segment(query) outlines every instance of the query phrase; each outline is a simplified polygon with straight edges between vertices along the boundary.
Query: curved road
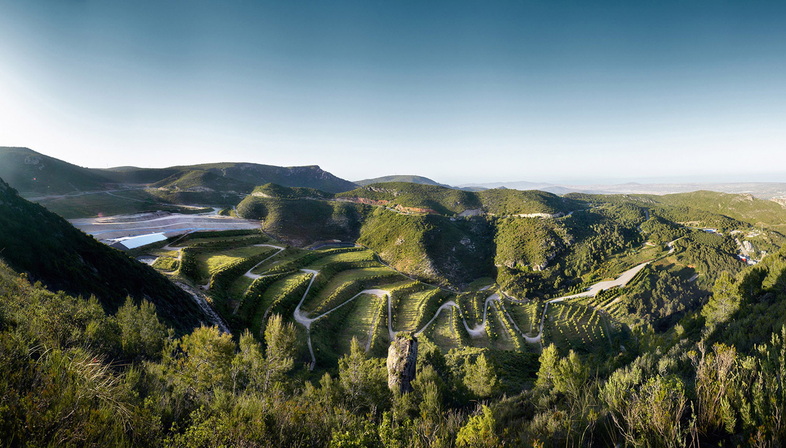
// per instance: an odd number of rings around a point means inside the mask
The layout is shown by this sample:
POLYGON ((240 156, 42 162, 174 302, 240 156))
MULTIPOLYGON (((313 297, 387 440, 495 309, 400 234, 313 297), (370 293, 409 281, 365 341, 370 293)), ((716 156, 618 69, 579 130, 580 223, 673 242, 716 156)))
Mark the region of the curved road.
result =
POLYGON ((582 293, 556 298, 546 302, 543 310, 539 327, 539 333, 535 336, 531 336, 521 333, 528 343, 540 343, 542 340, 543 330, 545 322, 545 317, 549 304, 554 303, 561 302, 567 299, 583 297, 594 297, 600 292, 611 288, 625 286, 631 280, 649 263, 645 262, 638 265, 622 273, 617 279, 609 281, 602 281, 593 285, 586 291, 582 293))
POLYGON ((261 277, 261 275, 253 274, 252 275, 252 271, 270 259, 274 257, 286 248, 282 247, 268 244, 257 244, 256 247, 268 247, 276 249, 278 251, 258 263, 248 270, 244 275, 246 277, 255 280, 261 277))
MULTIPOLYGON (((313 322, 326 316, 364 294, 369 294, 379 297, 387 295, 388 321, 388 329, 390 340, 394 339, 397 332, 392 327, 392 305, 390 295, 390 291, 381 289, 367 289, 360 292, 331 309, 314 317, 309 317, 301 311, 301 307, 307 296, 319 271, 304 269, 300 271, 313 275, 303 295, 294 312, 294 319, 306 328, 308 338, 307 343, 311 357, 310 370, 314 369, 316 362, 311 341, 310 328, 313 322)), ((642 263, 622 273, 618 278, 608 281, 602 281, 592 285, 586 292, 560 297, 547 301, 543 309, 537 335, 530 336, 522 332, 505 309, 505 314, 526 341, 532 344, 540 343, 542 339, 546 313, 550 304, 564 301, 571 298, 588 297, 594 297, 600 292, 608 289, 627 285, 648 263, 642 263)), ((482 322, 471 329, 464 316, 461 316, 463 324, 470 337, 479 337, 485 332, 489 305, 494 301, 503 300, 498 293, 493 293, 485 300, 482 322)), ((432 318, 419 330, 415 332, 416 337, 422 334, 437 318, 442 311, 452 307, 457 307, 461 313, 459 305, 455 301, 450 300, 439 307, 432 318)), ((370 350, 371 335, 365 349, 370 350)), ((376 325, 372 324, 372 335, 374 326, 376 325)))

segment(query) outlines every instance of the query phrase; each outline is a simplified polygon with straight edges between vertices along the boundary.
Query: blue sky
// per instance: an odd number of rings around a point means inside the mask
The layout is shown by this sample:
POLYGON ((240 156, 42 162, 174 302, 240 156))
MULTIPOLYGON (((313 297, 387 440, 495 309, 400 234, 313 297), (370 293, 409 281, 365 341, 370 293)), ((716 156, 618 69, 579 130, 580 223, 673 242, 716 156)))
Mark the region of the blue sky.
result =
POLYGON ((287 166, 317 164, 339 176, 353 180, 390 174, 421 174, 446 183, 509 181, 594 182, 672 180, 786 180, 786 2, 664 1, 364 1, 302 1, 294 2, 224 1, 0 0, 0 145, 24 146, 84 166, 159 166, 224 161, 245 161, 287 166))

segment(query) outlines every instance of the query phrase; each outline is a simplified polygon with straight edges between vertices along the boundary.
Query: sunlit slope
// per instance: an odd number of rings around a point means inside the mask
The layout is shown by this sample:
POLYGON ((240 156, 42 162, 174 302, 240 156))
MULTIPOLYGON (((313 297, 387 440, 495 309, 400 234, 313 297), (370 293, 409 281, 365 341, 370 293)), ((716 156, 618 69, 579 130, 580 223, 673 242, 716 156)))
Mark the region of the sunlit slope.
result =
POLYGON ((479 277, 493 277, 495 272, 493 264, 493 239, 494 229, 490 222, 482 218, 454 220, 439 215, 412 215, 402 214, 381 208, 368 215, 361 229, 358 242, 376 251, 384 260, 397 269, 420 278, 436 282, 445 282, 456 285, 467 284, 479 277))

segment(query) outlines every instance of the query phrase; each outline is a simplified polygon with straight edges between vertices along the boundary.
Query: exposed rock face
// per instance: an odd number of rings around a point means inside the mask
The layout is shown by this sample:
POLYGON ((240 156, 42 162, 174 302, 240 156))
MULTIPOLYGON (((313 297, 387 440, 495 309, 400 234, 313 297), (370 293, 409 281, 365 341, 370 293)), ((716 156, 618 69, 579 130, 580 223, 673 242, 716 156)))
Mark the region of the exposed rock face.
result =
POLYGON ((411 382, 415 379, 418 341, 413 335, 406 334, 398 336, 391 344, 388 350, 387 364, 388 376, 388 385, 392 392, 408 393, 412 391, 411 382))

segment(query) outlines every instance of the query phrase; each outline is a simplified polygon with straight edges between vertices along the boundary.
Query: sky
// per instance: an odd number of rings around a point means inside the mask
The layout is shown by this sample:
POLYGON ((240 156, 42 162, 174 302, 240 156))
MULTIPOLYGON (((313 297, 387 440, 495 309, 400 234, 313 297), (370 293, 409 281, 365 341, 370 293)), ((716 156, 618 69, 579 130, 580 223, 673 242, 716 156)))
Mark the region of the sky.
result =
POLYGON ((289 166, 314 165, 353 181, 391 174, 420 174, 448 184, 512 181, 571 183, 674 181, 786 181, 786 1, 560 1, 366 1, 134 0, 0 0, 0 146, 23 146, 78 165, 99 168, 129 165, 151 167, 227 161, 289 166))

